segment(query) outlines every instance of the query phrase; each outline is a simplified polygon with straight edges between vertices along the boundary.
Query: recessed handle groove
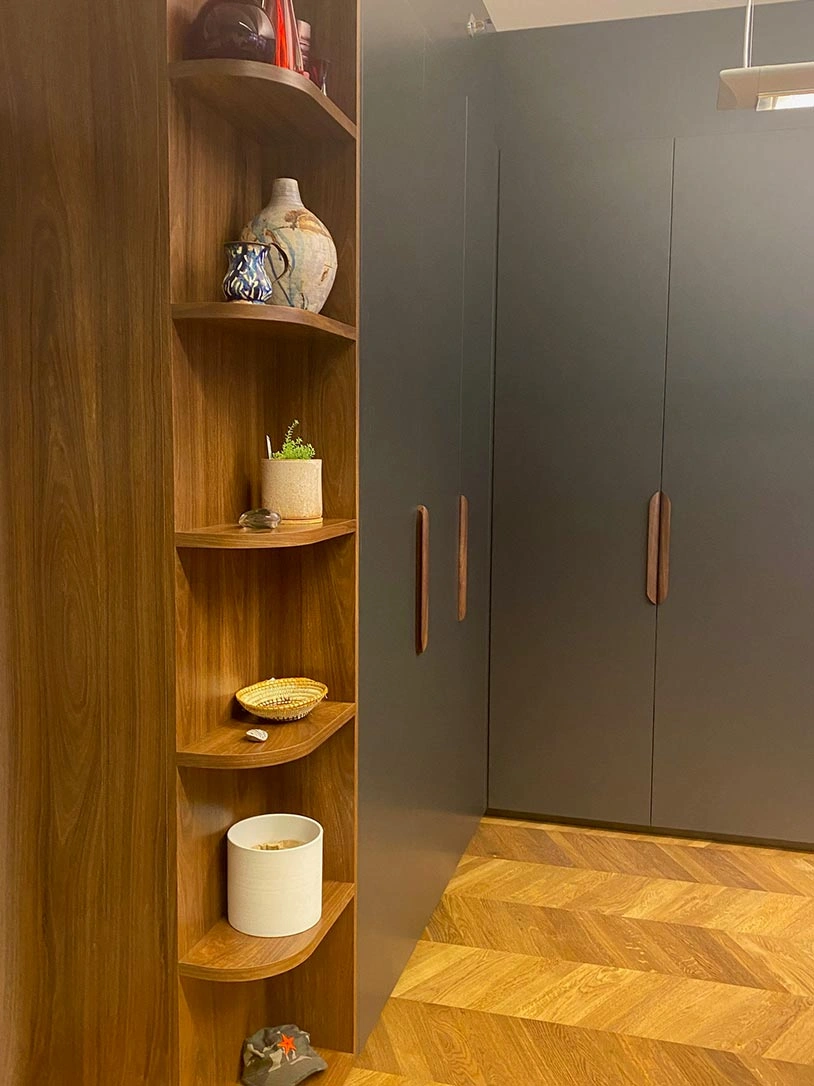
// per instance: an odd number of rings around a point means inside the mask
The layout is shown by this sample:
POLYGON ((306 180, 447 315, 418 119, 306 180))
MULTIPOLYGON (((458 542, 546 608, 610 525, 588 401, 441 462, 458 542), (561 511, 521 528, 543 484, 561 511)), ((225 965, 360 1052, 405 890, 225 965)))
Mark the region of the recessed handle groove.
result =
POLYGON ((469 505, 467 497, 460 494, 459 499, 458 563, 458 601, 457 616, 459 622, 466 619, 468 599, 468 546, 469 524, 469 505))
POLYGON ((659 564, 660 514, 662 492, 657 492, 652 495, 649 503, 648 516, 646 585, 647 599, 654 605, 658 604, 659 582, 658 574, 659 564))
POLYGON ((416 535, 416 653, 421 654, 427 650, 429 627, 429 510, 422 505, 417 508, 416 535))
POLYGON ((657 601, 660 605, 665 602, 669 593, 670 571, 671 517, 672 512, 671 499, 662 492, 661 496, 659 522, 658 571, 658 580, 657 601))

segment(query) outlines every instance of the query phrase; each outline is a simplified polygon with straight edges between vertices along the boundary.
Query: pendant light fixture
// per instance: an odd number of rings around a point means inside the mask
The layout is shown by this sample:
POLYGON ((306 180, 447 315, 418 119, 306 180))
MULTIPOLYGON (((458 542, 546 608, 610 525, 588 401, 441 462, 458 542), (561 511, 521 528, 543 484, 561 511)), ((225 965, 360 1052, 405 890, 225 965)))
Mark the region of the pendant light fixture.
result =
POLYGON ((754 0, 747 0, 744 36, 743 67, 721 71, 717 106, 718 110, 749 109, 759 111, 802 108, 814 108, 814 62, 752 67, 752 48, 754 24, 754 0))

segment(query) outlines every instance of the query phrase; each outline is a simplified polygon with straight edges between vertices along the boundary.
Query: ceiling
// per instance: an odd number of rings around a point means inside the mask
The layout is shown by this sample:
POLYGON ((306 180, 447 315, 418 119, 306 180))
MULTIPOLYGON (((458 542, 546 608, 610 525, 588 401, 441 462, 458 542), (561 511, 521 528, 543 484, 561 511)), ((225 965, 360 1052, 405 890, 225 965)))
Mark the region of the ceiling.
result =
MULTIPOLYGON (((682 12, 741 7, 745 7, 745 0, 485 0, 497 31, 511 30, 672 14, 682 12)), ((768 3, 784 2, 784 0, 759 0, 758 6, 768 3)))

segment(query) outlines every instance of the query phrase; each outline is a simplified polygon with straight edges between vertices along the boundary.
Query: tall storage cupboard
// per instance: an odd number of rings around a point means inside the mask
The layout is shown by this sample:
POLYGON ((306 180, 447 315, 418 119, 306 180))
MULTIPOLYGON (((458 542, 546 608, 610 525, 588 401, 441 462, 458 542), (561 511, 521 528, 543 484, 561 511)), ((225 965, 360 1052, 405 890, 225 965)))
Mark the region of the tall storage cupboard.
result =
POLYGON ((811 842, 814 838, 808 771, 814 756, 814 682, 808 660, 814 639, 814 569, 808 555, 814 524, 811 436, 814 425, 814 310, 809 303, 814 245, 804 181, 814 168, 811 128, 664 139, 595 142, 559 161, 508 163, 504 190, 511 201, 538 167, 543 180, 525 239, 510 221, 504 228, 498 383, 490 805, 495 809, 746 837, 811 842), (649 500, 661 494, 661 534, 649 500), (522 526, 506 524, 512 509, 523 510, 522 526))
POLYGON ((671 590, 659 612, 656 665, 653 800, 653 823, 704 832, 814 842, 810 778, 814 757, 814 674, 810 665, 814 633, 814 489, 814 308, 811 304, 814 234, 806 181, 814 169, 814 131, 807 129, 681 139, 677 142, 667 372, 663 488, 672 500, 671 590))
POLYGON ((497 173, 489 42, 469 40, 465 30, 468 8, 453 20, 453 5, 417 5, 368 0, 362 6, 362 206, 361 417, 360 700, 364 708, 360 748, 359 931, 360 1038, 371 1030, 483 812, 486 798, 492 335, 494 315, 497 173), (416 510, 421 504, 429 510, 429 631, 426 652, 416 654, 416 510), (459 507, 462 494, 469 502, 467 613, 459 620, 459 507))

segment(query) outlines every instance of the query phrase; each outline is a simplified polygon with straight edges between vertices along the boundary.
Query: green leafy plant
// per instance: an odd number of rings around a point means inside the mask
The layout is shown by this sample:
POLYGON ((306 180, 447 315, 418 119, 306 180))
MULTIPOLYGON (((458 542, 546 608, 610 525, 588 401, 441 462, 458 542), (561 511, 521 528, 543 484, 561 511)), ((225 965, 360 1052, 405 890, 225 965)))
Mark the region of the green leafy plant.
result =
POLYGON ((277 460, 312 460, 316 455, 313 445, 304 442, 300 436, 294 437, 294 432, 299 425, 299 420, 293 420, 286 433, 281 449, 273 454, 271 458, 277 460))

